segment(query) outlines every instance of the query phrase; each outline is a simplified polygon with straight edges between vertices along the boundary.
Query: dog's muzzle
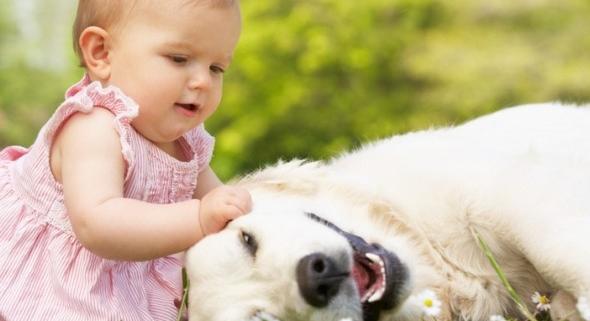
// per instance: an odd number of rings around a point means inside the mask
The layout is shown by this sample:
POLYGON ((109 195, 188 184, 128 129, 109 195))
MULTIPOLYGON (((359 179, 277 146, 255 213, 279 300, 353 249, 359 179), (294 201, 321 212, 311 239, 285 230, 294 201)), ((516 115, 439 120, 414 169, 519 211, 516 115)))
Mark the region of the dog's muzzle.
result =
POLYGON ((345 237, 352 248, 354 262, 352 271, 348 271, 348 267, 339 266, 335 260, 322 253, 313 253, 301 258, 296 268, 298 286, 303 297, 310 305, 320 308, 327 306, 332 298, 338 294, 341 283, 349 277, 354 279, 363 309, 363 321, 377 321, 381 311, 394 308, 399 305, 403 288, 408 279, 408 270, 394 253, 388 251, 378 244, 369 244, 360 236, 344 231, 334 224, 312 213, 307 213, 308 217, 328 227, 345 237))

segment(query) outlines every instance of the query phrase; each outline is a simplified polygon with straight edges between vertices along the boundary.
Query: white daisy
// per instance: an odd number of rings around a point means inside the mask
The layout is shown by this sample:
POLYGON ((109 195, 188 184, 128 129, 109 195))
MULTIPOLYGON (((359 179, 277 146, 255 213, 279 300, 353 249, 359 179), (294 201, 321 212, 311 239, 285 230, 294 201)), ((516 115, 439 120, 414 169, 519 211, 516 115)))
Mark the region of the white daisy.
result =
POLYGON ((436 295, 434 291, 427 289, 417 295, 412 297, 413 302, 419 306, 426 315, 431 316, 437 316, 441 311, 441 302, 436 295))
POLYGON ((352 321, 352 319, 350 318, 342 318, 344 319, 340 319, 340 321, 352 321))
POLYGON ((587 321, 590 321, 590 305, 587 298, 585 297, 579 297, 578 300, 576 307, 580 314, 583 319, 587 321))
POLYGON ((550 303, 550 299, 546 296, 545 295, 541 295, 539 292, 535 291, 531 298, 532 302, 536 304, 536 309, 539 311, 547 311, 551 309, 550 303))
POLYGON ((489 320, 490 321, 506 321, 506 320, 503 316, 499 315, 492 315, 489 320))

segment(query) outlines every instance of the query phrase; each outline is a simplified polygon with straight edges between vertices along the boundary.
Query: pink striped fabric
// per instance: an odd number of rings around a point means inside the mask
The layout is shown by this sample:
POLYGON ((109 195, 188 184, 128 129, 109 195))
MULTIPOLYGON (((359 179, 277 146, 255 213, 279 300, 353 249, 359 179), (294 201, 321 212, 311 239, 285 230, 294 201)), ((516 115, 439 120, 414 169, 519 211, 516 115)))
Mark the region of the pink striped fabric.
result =
POLYGON ((210 161, 214 139, 201 126, 186 134, 182 140, 182 145, 191 160, 187 162, 178 161, 157 148, 132 128, 129 123, 138 112, 138 106, 115 87, 102 88, 99 82, 91 82, 86 75, 83 80, 68 90, 65 101, 41 130, 35 142, 30 148, 10 147, 0 151, 0 321, 127 321, 176 320, 177 310, 173 301, 181 296, 181 261, 173 256, 142 262, 130 262, 107 260, 93 254, 81 246, 72 231, 64 205, 61 185, 52 177, 49 166, 49 147, 57 130, 75 112, 87 112, 98 106, 110 110, 116 117, 115 125, 121 137, 122 153, 127 164, 124 191, 126 197, 156 203, 171 203, 191 198, 195 187, 198 171, 210 161))

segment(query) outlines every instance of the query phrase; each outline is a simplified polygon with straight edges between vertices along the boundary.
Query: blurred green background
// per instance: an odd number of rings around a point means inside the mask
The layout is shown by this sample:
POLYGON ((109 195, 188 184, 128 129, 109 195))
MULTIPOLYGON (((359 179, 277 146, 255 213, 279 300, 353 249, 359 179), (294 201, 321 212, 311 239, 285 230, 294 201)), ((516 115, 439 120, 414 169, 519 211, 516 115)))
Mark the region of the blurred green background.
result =
MULTIPOLYGON (((553 101, 590 102, 590 0, 490 0, 486 1, 398 0, 242 0, 244 23, 243 34, 231 68, 226 74, 224 99, 219 110, 207 123, 208 130, 218 138, 212 166, 225 179, 282 159, 304 157, 320 159, 335 155, 369 140, 415 129, 456 123, 503 107, 530 102, 553 101)), ((30 145, 38 130, 62 100, 64 90, 82 76, 71 49, 70 30, 75 0, 0 0, 0 147, 13 144, 30 145)))

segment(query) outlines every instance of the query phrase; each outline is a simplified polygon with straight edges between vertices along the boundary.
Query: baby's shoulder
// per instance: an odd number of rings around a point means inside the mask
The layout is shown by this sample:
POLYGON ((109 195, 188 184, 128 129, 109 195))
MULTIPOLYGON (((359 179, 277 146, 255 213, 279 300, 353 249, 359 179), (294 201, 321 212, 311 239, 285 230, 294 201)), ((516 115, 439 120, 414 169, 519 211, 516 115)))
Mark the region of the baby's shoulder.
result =
POLYGON ((121 146, 119 134, 114 127, 115 115, 108 110, 103 108, 94 108, 90 113, 75 113, 64 123, 62 128, 56 136, 50 151, 51 155, 51 168, 56 178, 60 182, 63 159, 85 159, 98 157, 99 158, 107 157, 120 158, 116 156, 121 154, 121 146))
POLYGON ((63 136, 74 138, 82 137, 86 139, 90 139, 95 138, 99 140, 107 139, 111 136, 116 138, 118 142, 118 134, 114 125, 116 117, 110 110, 97 107, 86 113, 79 112, 74 114, 66 121, 64 123, 61 130, 56 137, 56 142, 60 140, 63 136))

